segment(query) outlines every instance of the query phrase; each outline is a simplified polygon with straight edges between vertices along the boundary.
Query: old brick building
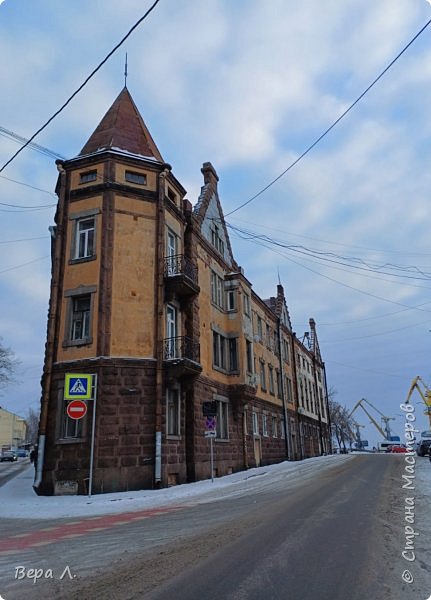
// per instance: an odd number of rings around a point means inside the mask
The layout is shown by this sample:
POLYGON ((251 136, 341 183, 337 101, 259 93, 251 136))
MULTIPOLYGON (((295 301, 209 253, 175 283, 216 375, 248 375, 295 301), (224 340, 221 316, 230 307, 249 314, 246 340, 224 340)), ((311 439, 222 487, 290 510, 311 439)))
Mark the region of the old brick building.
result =
POLYGON ((209 439, 203 433, 215 425, 214 462, 216 475, 288 459, 296 459, 329 451, 327 400, 324 368, 317 341, 314 323, 311 319, 307 345, 299 341, 293 332, 282 285, 278 285, 275 297, 261 300, 234 259, 217 190, 218 177, 211 163, 204 163, 202 191, 194 206, 185 198, 186 192, 157 148, 127 89, 123 89, 77 157, 58 163, 58 205, 52 235, 52 278, 42 390, 38 470, 34 487, 39 494, 55 494, 65 482, 72 482, 81 494, 89 490, 91 438, 94 439, 92 490, 99 492, 158 487, 210 477, 209 439), (68 417, 64 390, 66 374, 92 374, 92 388, 86 416, 78 420, 68 417), (215 419, 204 415, 204 405, 215 413, 215 419))

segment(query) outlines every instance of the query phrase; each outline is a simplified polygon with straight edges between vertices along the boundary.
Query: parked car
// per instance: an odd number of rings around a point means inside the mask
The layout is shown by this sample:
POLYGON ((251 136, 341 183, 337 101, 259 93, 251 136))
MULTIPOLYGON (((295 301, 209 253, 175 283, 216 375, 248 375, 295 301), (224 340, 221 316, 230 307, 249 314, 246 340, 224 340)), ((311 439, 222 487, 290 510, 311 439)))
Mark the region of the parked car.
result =
POLYGON ((4 462, 7 461, 12 462, 17 461, 18 458, 16 453, 12 451, 3 451, 1 454, 0 458, 0 462, 4 462))
POLYGON ((417 450, 417 455, 422 457, 425 456, 430 453, 431 441, 431 439, 423 439, 418 443, 417 450))
POLYGON ((18 458, 23 458, 28 457, 29 454, 27 450, 23 449, 18 449, 16 452, 18 458))
POLYGON ((399 446, 392 446, 391 452, 394 453, 406 453, 410 451, 404 446, 401 446, 401 445, 399 446))

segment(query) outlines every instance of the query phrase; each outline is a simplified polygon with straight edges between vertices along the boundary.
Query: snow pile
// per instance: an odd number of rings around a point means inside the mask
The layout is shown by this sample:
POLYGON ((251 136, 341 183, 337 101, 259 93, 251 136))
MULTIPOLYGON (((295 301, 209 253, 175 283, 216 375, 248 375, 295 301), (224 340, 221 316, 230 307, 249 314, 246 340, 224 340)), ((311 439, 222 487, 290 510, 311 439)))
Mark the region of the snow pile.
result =
POLYGON ((212 480, 206 480, 159 490, 146 490, 95 495, 90 498, 86 496, 37 496, 32 488, 34 473, 32 464, 0 489, 1 514, 3 518, 34 518, 43 519, 120 513, 126 511, 135 511, 163 506, 212 501, 227 496, 243 494, 267 487, 270 482, 275 483, 287 478, 291 481, 310 479, 316 473, 354 458, 350 455, 331 455, 294 462, 286 462, 239 472, 212 480))

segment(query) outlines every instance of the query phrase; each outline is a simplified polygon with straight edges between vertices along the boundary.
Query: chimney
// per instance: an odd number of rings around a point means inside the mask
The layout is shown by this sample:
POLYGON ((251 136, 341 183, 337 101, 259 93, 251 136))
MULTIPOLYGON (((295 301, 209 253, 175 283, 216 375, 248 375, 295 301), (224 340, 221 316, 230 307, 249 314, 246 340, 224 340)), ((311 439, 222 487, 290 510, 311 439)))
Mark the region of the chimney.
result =
POLYGON ((204 181, 205 185, 209 184, 213 184, 214 187, 217 188, 217 183, 219 179, 219 178, 214 168, 210 162, 204 162, 201 171, 204 177, 204 181))

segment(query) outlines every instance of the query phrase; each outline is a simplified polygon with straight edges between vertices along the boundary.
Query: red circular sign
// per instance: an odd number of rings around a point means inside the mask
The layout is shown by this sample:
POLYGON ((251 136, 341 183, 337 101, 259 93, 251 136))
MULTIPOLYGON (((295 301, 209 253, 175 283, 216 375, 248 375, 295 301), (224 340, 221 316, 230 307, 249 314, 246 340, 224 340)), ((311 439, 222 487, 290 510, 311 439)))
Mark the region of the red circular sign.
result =
POLYGON ((67 407, 67 413, 69 417, 75 420, 78 420, 84 417, 87 411, 87 404, 83 401, 78 399, 70 402, 67 407))

